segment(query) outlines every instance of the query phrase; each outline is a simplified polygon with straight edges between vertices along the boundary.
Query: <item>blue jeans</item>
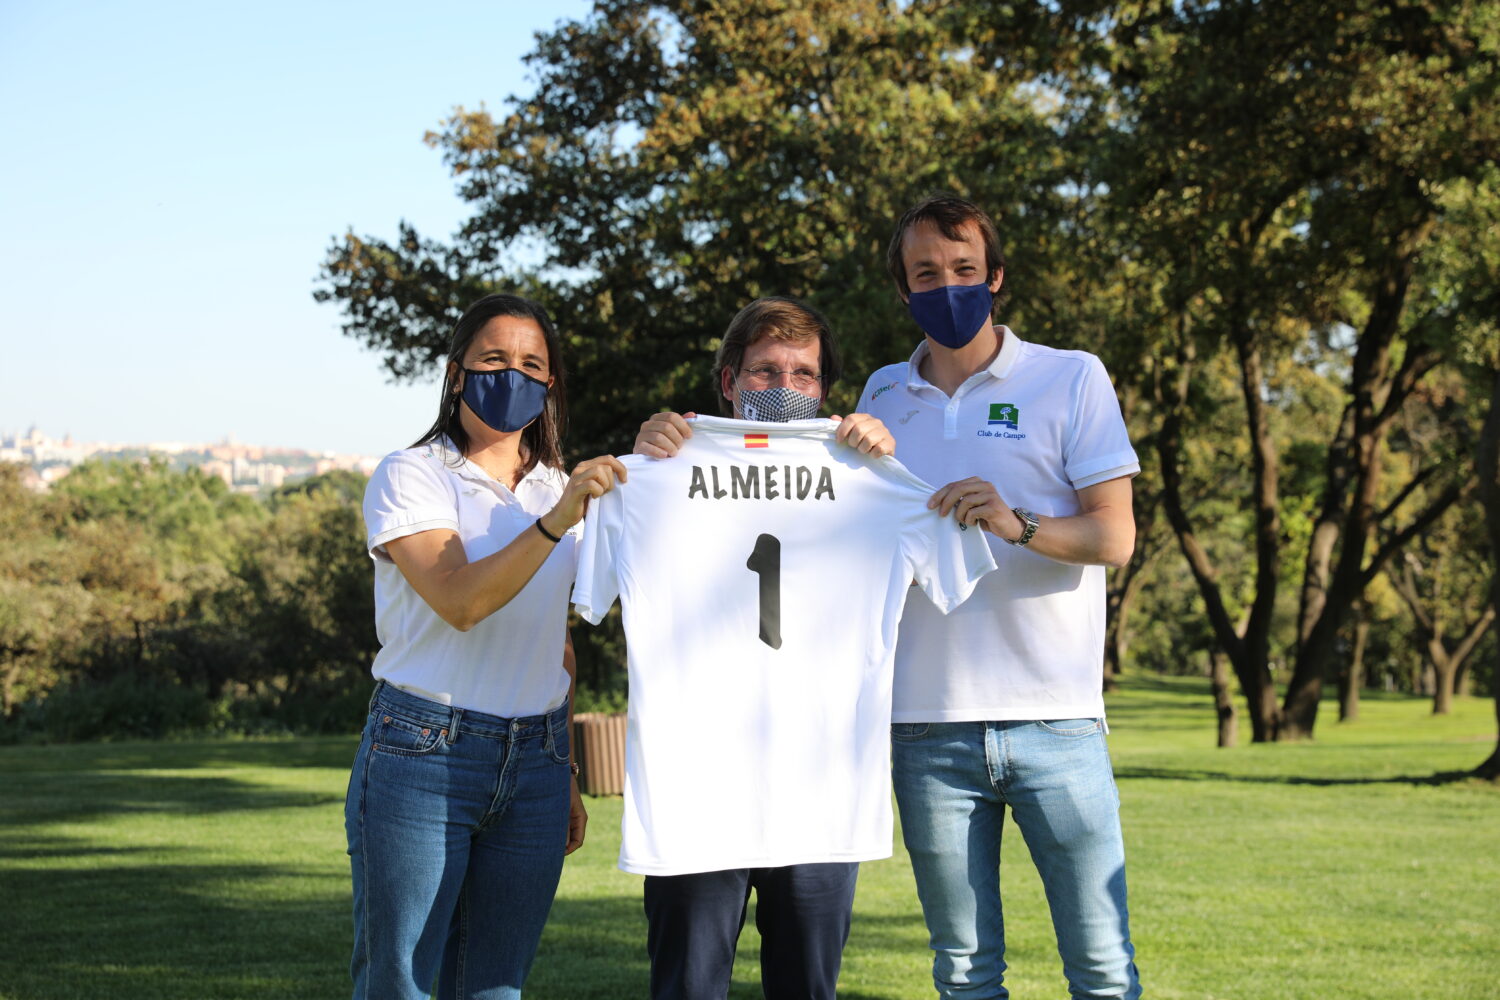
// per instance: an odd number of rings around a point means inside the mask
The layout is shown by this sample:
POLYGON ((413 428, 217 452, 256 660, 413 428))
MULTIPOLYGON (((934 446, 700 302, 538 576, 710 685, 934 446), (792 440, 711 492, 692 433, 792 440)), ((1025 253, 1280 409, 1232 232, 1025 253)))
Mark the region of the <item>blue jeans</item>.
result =
POLYGON ((1118 798, 1101 721, 1093 719, 1077 720, 892 724, 893 779, 906 846, 910 854, 934 956, 934 983, 942 998, 1006 998, 1003 915, 999 891, 1000 842, 1006 807, 1010 807, 1041 876, 1071 997, 1135 999, 1141 994, 1128 927, 1123 841, 1118 817, 1118 798))
POLYGON ((534 957, 561 872, 570 806, 569 740, 566 705, 544 715, 510 719, 443 706, 381 683, 377 688, 351 775, 345 814, 353 887, 355 941, 351 966, 355 1000, 417 1000, 433 993, 445 1000, 518 998, 534 957))
POLYGON ((834 1000, 843 950, 849 931, 859 863, 807 863, 776 867, 735 869, 671 876, 645 876, 644 906, 647 917, 652 1000, 723 1000, 729 990, 738 936, 742 928, 752 887, 757 895, 756 924, 761 936, 762 995, 773 1000, 834 1000))

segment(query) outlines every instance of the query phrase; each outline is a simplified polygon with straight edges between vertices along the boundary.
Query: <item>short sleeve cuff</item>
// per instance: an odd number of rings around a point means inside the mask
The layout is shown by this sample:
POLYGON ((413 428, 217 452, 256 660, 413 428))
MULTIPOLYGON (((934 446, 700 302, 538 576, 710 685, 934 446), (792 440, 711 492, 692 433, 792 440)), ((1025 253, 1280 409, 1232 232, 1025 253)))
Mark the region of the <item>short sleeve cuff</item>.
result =
POLYGON ((371 557, 379 561, 391 561, 384 547, 389 541, 428 530, 448 529, 457 532, 458 524, 451 511, 404 511, 402 517, 387 522, 368 540, 368 549, 371 557))
POLYGON ((1108 456, 1086 464, 1076 471, 1070 470, 1070 479, 1075 489, 1080 489, 1119 478, 1137 475, 1140 471, 1140 465, 1133 452, 1119 455, 1108 456))

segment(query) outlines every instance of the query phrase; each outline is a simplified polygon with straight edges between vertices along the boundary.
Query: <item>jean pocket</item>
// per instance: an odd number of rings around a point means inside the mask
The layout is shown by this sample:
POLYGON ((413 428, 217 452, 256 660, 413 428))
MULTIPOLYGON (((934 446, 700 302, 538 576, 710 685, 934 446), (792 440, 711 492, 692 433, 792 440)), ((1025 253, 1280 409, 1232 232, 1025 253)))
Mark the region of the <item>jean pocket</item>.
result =
POLYGON ((922 722, 920 723, 891 723, 891 736, 893 740, 916 740, 927 736, 930 724, 922 722))
POLYGON ((1072 719, 1037 721, 1036 725, 1042 730, 1053 735, 1066 738, 1079 738, 1094 735, 1101 731, 1100 719, 1079 718, 1081 719, 1072 719))
POLYGON ((377 709, 371 741, 371 751, 399 756, 418 756, 430 753, 439 747, 448 734, 446 729, 410 721, 377 709))
POLYGON ((569 764, 571 751, 570 738, 570 727, 565 714, 550 729, 548 742, 549 752, 554 762, 561 764, 569 764))

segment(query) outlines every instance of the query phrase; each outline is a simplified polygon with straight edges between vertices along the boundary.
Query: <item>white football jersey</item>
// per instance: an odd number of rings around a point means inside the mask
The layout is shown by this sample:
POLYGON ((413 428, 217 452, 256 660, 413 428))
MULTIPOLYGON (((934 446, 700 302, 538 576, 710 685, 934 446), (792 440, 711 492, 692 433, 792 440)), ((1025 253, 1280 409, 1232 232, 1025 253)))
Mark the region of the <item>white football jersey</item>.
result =
POLYGON ((809 420, 778 425, 700 416, 686 445, 670 460, 627 455, 628 481, 590 505, 573 599, 581 616, 596 624, 619 595, 628 648, 630 690, 621 868, 632 873, 669 875, 737 868, 868 860, 891 855, 892 833, 888 759, 893 653, 908 588, 915 583, 944 611, 960 604, 995 563, 982 534, 926 508, 933 489, 891 458, 873 459, 834 441, 835 420, 809 420))

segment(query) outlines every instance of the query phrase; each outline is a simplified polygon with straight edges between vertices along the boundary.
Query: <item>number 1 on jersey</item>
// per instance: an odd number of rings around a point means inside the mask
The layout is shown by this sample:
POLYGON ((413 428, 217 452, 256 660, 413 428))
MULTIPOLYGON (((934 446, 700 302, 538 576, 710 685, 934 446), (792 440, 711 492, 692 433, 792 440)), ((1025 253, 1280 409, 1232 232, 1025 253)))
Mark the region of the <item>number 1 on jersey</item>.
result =
POLYGON ((759 638, 773 649, 779 649, 782 643, 780 628, 780 543, 777 537, 764 533, 759 535, 746 566, 759 576, 759 638))

